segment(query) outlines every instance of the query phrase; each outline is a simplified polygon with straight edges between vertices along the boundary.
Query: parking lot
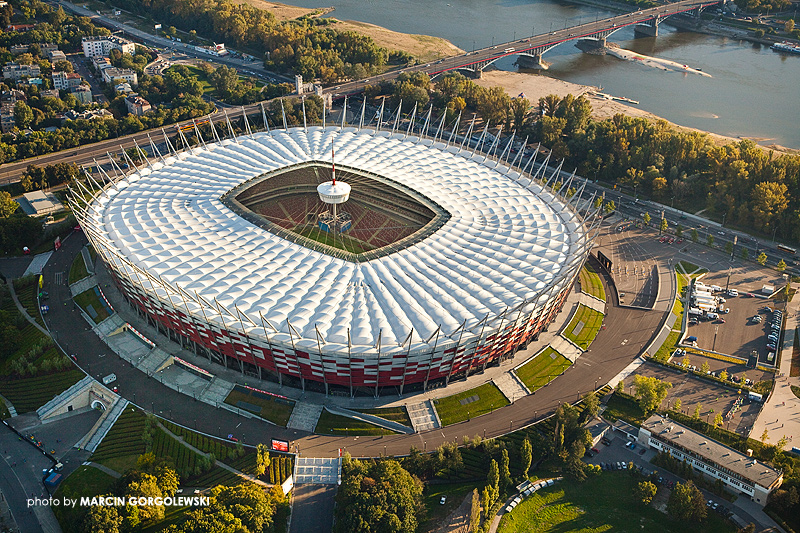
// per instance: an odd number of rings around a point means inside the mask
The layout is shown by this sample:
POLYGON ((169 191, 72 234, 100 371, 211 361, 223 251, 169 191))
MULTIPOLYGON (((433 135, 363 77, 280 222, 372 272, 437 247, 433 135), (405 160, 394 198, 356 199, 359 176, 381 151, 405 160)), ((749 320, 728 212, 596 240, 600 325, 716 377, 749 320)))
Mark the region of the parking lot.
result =
MULTIPOLYGON (((704 356, 697 353, 687 352, 687 356, 690 364, 700 370, 705 362, 708 366, 708 370, 719 376, 722 371, 728 372, 728 379, 734 383, 739 383, 732 377, 749 379, 754 383, 764 380, 772 380, 773 373, 762 370, 752 368, 748 368, 745 364, 736 364, 704 356)), ((681 364, 684 355, 675 356, 674 352, 671 362, 675 364, 681 364)))
MULTIPOLYGON (((672 383, 673 387, 669 390, 664 406, 673 406, 676 399, 681 399, 681 411, 690 416, 694 413, 696 406, 700 405, 700 417, 708 422, 712 422, 716 413, 726 415, 733 406, 739 395, 736 390, 681 372, 650 363, 645 363, 639 367, 637 374, 653 377, 672 383)), ((747 434, 754 423, 761 408, 761 404, 745 401, 743 405, 730 420, 726 420, 724 424, 725 429, 741 434, 747 434)), ((633 375, 625 380, 625 392, 633 393, 633 375)), ((752 371, 748 370, 748 377, 752 371)))
POLYGON ((759 361, 764 364, 773 364, 775 360, 768 363, 767 336, 771 314, 761 311, 766 306, 774 306, 775 301, 754 297, 748 297, 740 293, 739 297, 727 297, 724 306, 729 309, 729 313, 720 315, 720 319, 714 320, 706 320, 700 319, 698 324, 689 326, 688 334, 697 337, 697 345, 701 348, 747 359, 754 350, 759 354, 759 361), (764 318, 761 323, 756 323, 751 319, 756 315, 760 315, 764 318))

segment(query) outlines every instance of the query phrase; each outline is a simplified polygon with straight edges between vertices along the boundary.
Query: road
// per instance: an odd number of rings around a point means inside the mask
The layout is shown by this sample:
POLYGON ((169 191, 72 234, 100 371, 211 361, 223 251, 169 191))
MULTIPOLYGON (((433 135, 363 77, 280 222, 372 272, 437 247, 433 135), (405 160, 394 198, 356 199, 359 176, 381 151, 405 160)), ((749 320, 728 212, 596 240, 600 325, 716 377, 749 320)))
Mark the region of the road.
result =
MULTIPOLYGON (((608 381, 630 363, 650 340, 663 315, 657 312, 609 306, 604 329, 600 331, 590 350, 581 356, 577 363, 548 386, 494 413, 451 426, 418 434, 377 437, 341 437, 321 436, 269 425, 256 420, 243 418, 229 411, 213 407, 161 385, 110 352, 84 321, 71 300, 68 286, 54 284, 57 272, 65 279, 73 259, 87 240, 79 231, 65 240, 61 250, 53 254, 43 273, 50 294, 51 310, 45 318, 56 339, 67 353, 75 353, 82 368, 97 379, 112 372, 117 374, 121 394, 140 407, 211 435, 222 436, 232 433, 245 443, 268 442, 270 438, 289 440, 306 456, 323 457, 337 457, 340 448, 346 448, 353 456, 374 456, 384 452, 393 455, 407 454, 412 446, 422 449, 432 449, 447 441, 460 440, 464 435, 494 437, 528 425, 551 414, 563 402, 575 402, 580 393, 588 392, 608 381)), ((606 282, 606 289, 610 301, 615 301, 613 290, 606 282)))

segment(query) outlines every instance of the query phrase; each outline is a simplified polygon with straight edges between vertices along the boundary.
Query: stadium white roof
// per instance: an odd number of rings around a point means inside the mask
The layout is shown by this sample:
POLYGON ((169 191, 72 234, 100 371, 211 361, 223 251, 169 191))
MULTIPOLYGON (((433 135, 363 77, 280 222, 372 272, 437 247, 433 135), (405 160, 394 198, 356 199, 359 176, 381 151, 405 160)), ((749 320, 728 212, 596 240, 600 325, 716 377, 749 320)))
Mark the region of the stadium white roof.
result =
POLYGON ((441 334, 451 334, 465 322, 468 329, 536 297, 543 290, 565 273, 585 243, 584 227, 573 211, 537 185, 485 157, 439 143, 370 130, 314 128, 258 133, 172 156, 128 176, 98 196, 91 217, 98 236, 117 254, 166 283, 240 313, 261 325, 260 316, 286 336, 317 349, 317 329, 326 344, 347 346, 349 330, 353 350, 373 351, 380 335, 383 351, 399 350, 413 328, 412 345, 417 347, 441 328, 441 334), (443 227, 414 245, 368 262, 354 263, 288 241, 241 218, 223 205, 219 198, 234 187, 265 172, 309 160, 330 161, 331 143, 335 146, 337 163, 383 175, 428 196, 452 215, 443 227))

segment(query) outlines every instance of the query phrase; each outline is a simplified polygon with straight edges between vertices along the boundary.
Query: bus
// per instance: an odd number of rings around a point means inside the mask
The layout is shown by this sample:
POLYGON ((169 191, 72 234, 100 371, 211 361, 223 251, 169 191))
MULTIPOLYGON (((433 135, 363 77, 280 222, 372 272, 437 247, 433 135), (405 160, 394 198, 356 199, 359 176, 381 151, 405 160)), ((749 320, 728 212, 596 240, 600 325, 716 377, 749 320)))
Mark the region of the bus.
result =
POLYGON ((778 251, 789 254, 794 255, 797 253, 796 249, 791 248, 787 246, 778 243, 777 247, 776 247, 778 251))

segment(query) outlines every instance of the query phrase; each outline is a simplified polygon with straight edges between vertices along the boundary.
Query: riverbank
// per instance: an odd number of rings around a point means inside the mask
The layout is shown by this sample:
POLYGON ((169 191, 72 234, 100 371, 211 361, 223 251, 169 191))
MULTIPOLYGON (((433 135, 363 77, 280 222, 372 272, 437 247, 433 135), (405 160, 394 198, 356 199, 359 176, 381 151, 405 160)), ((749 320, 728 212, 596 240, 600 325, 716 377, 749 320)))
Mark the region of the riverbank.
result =
MULTIPOLYGON (((481 79, 474 81, 477 85, 487 88, 500 85, 512 98, 522 94, 530 100, 533 105, 537 105, 539 99, 550 94, 555 94, 561 97, 571 94, 577 96, 586 95, 592 106, 592 117, 596 120, 603 120, 611 118, 617 114, 623 114, 634 117, 641 117, 652 121, 665 120, 661 117, 635 106, 612 100, 593 94, 600 91, 598 87, 577 84, 549 77, 541 74, 521 73, 496 70, 485 70, 481 79)), ((676 128, 687 131, 699 131, 708 135, 716 145, 723 145, 742 140, 742 138, 725 136, 676 124, 666 121, 676 128)), ((785 153, 797 153, 798 151, 776 145, 772 145, 763 148, 785 153)), ((621 94, 613 96, 624 97, 628 95, 621 94)))

